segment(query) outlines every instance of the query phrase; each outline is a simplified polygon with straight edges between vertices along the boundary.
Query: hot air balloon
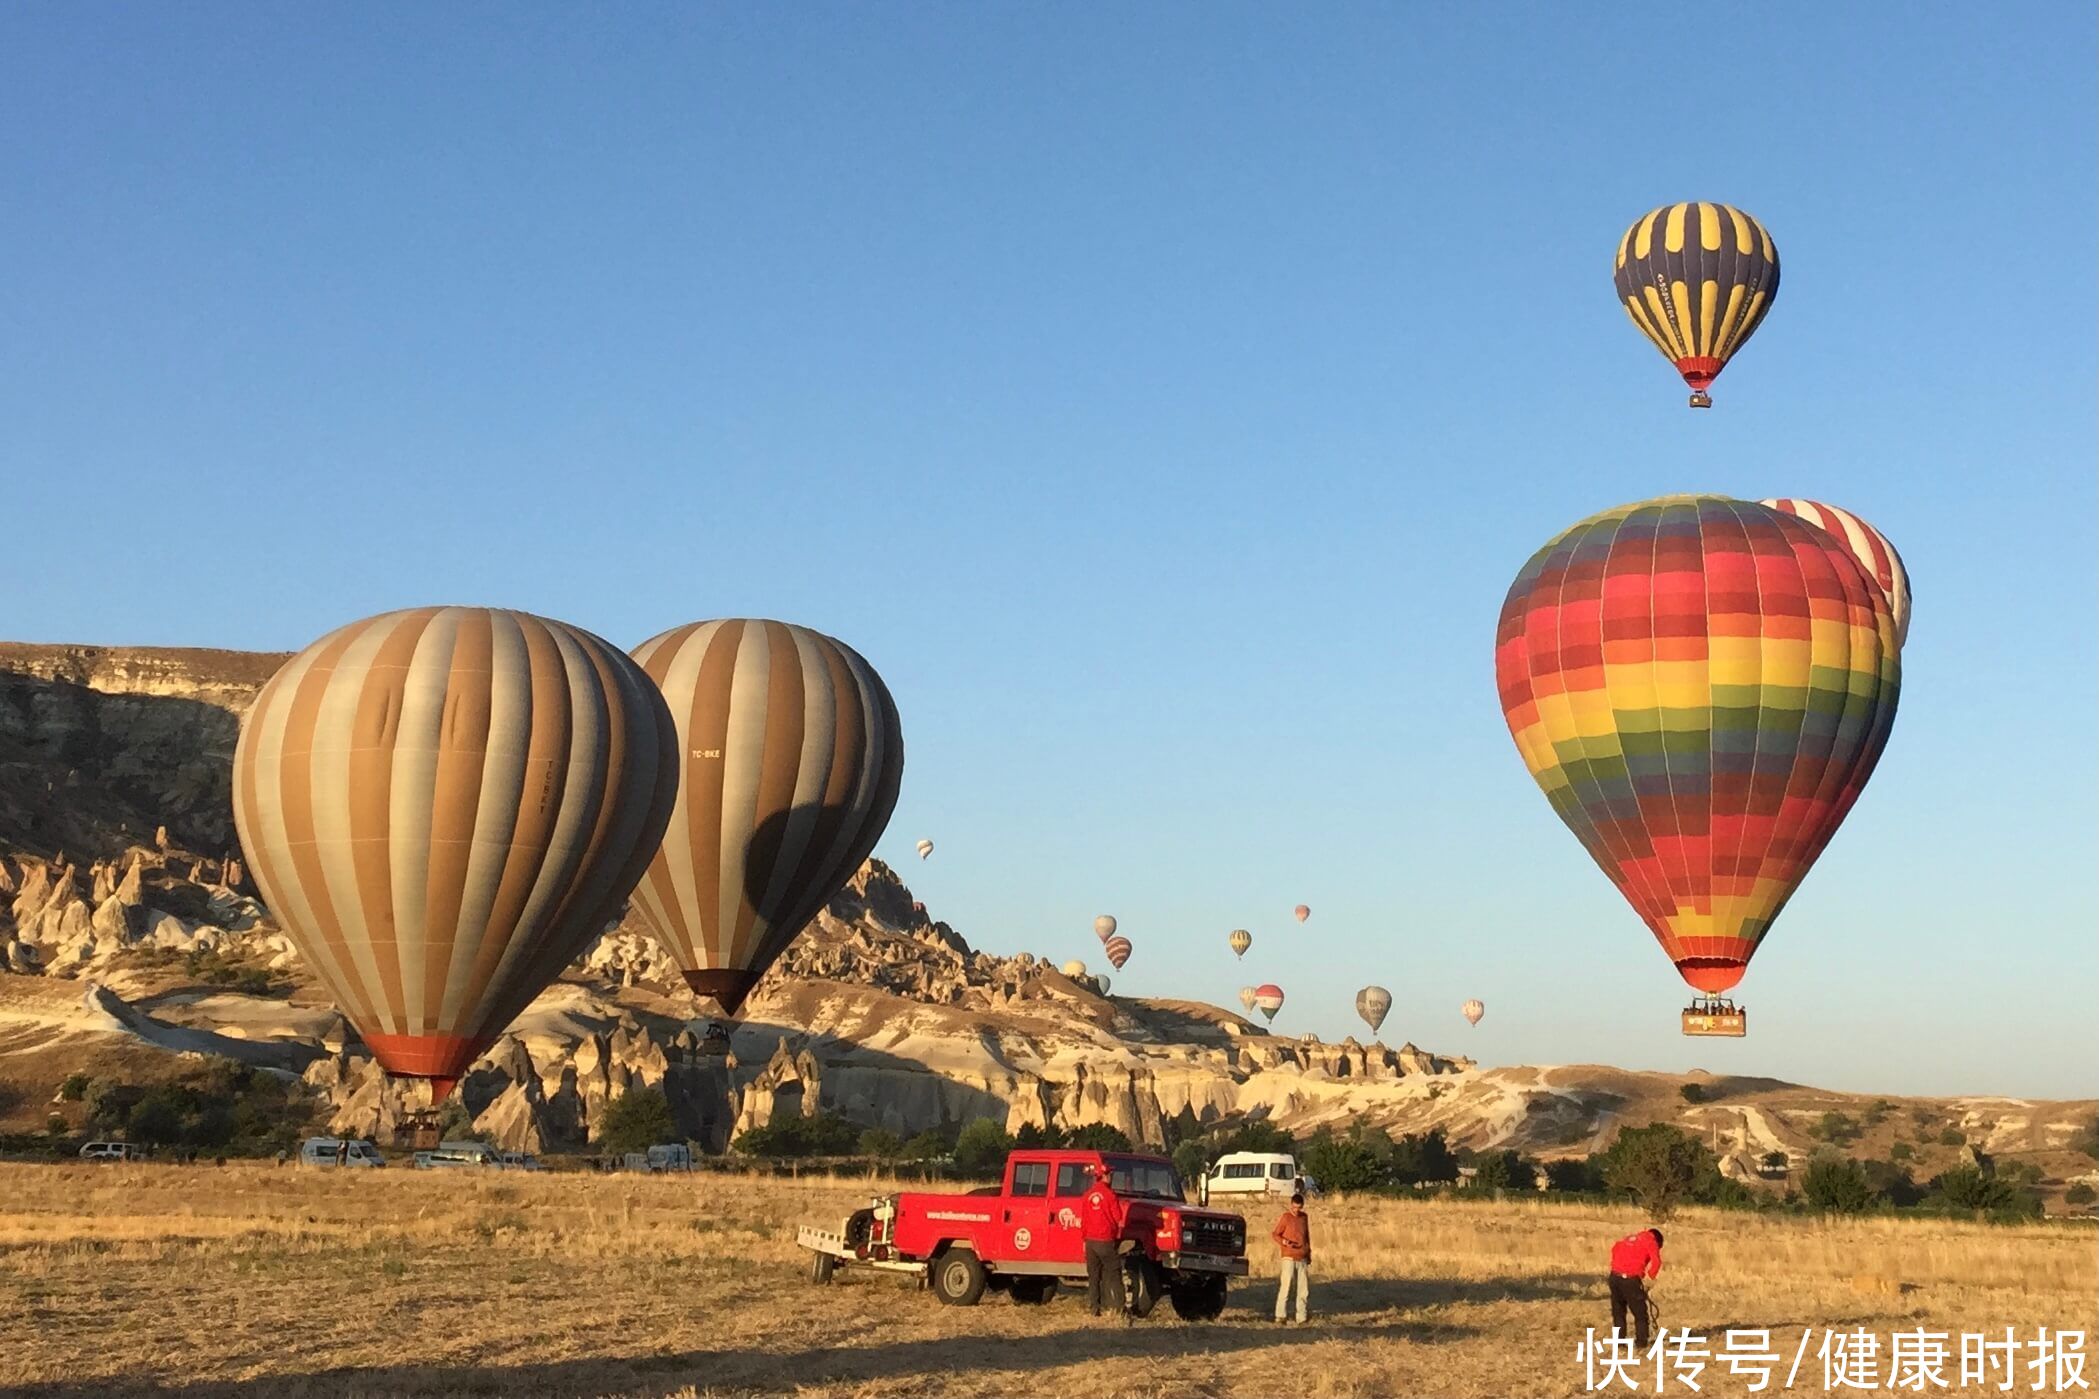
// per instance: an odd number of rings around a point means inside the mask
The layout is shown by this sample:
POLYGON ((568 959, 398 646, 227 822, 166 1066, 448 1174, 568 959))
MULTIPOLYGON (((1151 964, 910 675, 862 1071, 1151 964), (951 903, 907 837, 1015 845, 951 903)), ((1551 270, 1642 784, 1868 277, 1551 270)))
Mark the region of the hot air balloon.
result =
MULTIPOLYGON (((1856 801, 1886 745, 1898 702, 1900 665, 1888 599, 1857 564, 1802 519, 1755 503, 1708 495, 1668 497, 1602 512, 1555 536, 1522 568, 1504 603, 1497 635, 1496 669, 1505 718, 1526 764, 1560 816, 1639 914, 1690 986, 1709 999, 1734 987, 1786 902, 1856 801)), ((1685 1020, 1686 1032, 1740 1033, 1746 1024, 1729 1004, 1723 1020, 1685 1020)))
POLYGON ((900 723, 891 695, 870 665, 847 645, 812 630, 778 621, 731 619, 687 624, 638 645, 633 655, 663 692, 677 729, 684 779, 670 826, 634 898, 644 922, 675 956, 695 994, 711 996, 732 1016, 764 972, 855 872, 882 834, 898 796, 904 757, 900 723))
POLYGON ((1379 986, 1369 985, 1359 989, 1355 999, 1355 1008, 1358 1016, 1367 1023, 1373 1034, 1377 1033, 1388 1014, 1392 1004, 1392 998, 1389 991, 1379 986))
POLYGON ((1081 979, 1087 975, 1087 970, 1085 965, 1081 960, 1071 959, 1062 964, 1061 971, 1064 976, 1073 980, 1081 979))
POLYGON ((1284 1001, 1284 992, 1273 984, 1264 984, 1254 989, 1254 1006, 1263 1014, 1265 1021, 1272 1024, 1284 1001))
POLYGON ((431 1079, 437 1100, 619 912, 662 835, 676 795, 676 745, 669 714, 642 670, 598 636, 527 613, 476 607, 430 607, 387 613, 343 626, 302 650, 264 686, 243 723, 232 770, 234 815, 243 851, 269 908, 388 1074, 431 1079))
POLYGON ((1242 957, 1251 946, 1252 938, 1249 932, 1244 929, 1237 929, 1228 934, 1228 942, 1237 957, 1242 957))
POLYGON ((1100 995, 1104 997, 1108 996, 1112 985, 1112 978, 1106 975, 1097 975, 1094 979, 1100 995))
POLYGON ((1311 911, 1308 905, 1298 903, 1292 911, 1297 922, 1303 923, 1308 920, 1311 911))
POLYGON ((922 860, 928 858, 935 849, 934 843, 927 839, 922 839, 916 842, 916 852, 922 860))
POLYGON ((1461 1008, 1461 1014, 1471 1025, 1476 1026, 1484 1016, 1485 1006, 1479 999, 1468 999, 1461 1008))
POLYGON ((1243 986, 1237 994, 1243 1009, 1250 1014, 1254 1009, 1258 994, 1256 988, 1252 986, 1243 986))
POLYGON ((1094 930, 1098 939, 1104 943, 1115 934, 1117 927, 1117 920, 1111 915, 1102 914, 1094 919, 1094 930))
POLYGON ((1770 235, 1756 219, 1730 206, 1712 203, 1681 203, 1657 208, 1635 221, 1622 238, 1615 258, 1614 279, 1619 299, 1637 328, 1672 362, 1692 390, 1691 407, 1710 408, 1708 387, 1763 320, 1777 294, 1780 276, 1779 258, 1770 235))
POLYGON ((1897 649, 1906 643, 1911 607, 1909 580, 1902 560, 1890 541, 1876 529, 1846 510, 1817 502, 1787 498, 1762 500, 1763 505, 1803 518, 1837 540, 1887 594, 1894 617, 1897 649))
POLYGON ((1127 962, 1133 949, 1132 944, 1128 938, 1118 934, 1109 938, 1104 945, 1105 955, 1113 967, 1119 971, 1127 962))

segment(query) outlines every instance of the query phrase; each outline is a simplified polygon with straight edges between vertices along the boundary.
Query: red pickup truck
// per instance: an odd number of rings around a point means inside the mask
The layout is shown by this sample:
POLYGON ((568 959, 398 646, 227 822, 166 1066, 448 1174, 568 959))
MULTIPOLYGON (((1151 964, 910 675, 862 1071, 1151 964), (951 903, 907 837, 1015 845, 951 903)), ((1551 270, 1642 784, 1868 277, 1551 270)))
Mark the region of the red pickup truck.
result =
POLYGON ((1190 1205, 1171 1161, 1148 1155, 1077 1150, 1020 1150, 1009 1155, 1001 1185, 962 1194, 909 1191, 878 1198, 835 1231, 803 1226, 797 1242, 812 1252, 812 1280, 827 1284, 840 1263, 918 1275, 946 1305, 974 1305, 987 1290, 1007 1292, 1018 1304, 1049 1302, 1060 1279, 1083 1282, 1086 1269, 1078 1208, 1098 1163, 1107 1162, 1112 1186, 1128 1206, 1123 1242, 1126 1305, 1137 1317, 1147 1315, 1162 1295, 1185 1320, 1208 1320, 1223 1311, 1229 1277, 1247 1272, 1245 1221, 1238 1215, 1190 1205))

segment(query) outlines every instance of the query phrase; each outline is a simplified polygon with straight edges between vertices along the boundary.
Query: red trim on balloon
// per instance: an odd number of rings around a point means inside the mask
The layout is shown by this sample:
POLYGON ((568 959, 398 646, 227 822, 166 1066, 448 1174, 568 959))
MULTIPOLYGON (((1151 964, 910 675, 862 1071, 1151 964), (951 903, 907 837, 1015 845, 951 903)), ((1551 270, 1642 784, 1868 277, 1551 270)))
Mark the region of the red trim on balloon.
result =
POLYGON ((1724 992, 1738 984, 1746 970, 1746 962, 1732 959, 1704 958, 1687 958, 1676 962, 1680 975, 1693 988, 1709 995, 1716 995, 1724 992))
POLYGON ((463 1036, 399 1034, 364 1034, 363 1040, 381 1066, 392 1076, 431 1079, 437 1100, 441 1101, 470 1065, 485 1052, 492 1040, 463 1036))
POLYGON ((1708 387, 1721 371, 1724 363, 1720 358, 1709 356, 1692 356, 1678 359, 1674 362, 1686 383, 1694 389, 1702 390, 1708 387))

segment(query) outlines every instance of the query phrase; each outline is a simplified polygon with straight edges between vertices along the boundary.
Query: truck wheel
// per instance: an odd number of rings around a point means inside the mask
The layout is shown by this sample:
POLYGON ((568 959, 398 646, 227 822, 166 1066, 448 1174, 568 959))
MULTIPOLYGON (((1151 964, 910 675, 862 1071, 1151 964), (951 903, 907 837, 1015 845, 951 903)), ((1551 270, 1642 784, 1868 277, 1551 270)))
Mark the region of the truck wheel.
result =
POLYGON ((1048 1303, 1056 1294, 1057 1280, 1053 1277, 1017 1277, 1010 1284, 1009 1291, 1015 1303, 1023 1305, 1040 1305, 1048 1303))
POLYGON ((1132 1259, 1125 1276, 1128 1312, 1135 1317, 1141 1319, 1147 1317, 1156 1305, 1162 1291, 1162 1278, 1158 1268, 1150 1259, 1139 1256, 1132 1259))
POLYGON ((1225 1308, 1227 1297, 1227 1278, 1220 1274, 1186 1282, 1170 1290, 1169 1297, 1175 1313, 1185 1321, 1206 1321, 1215 1319, 1225 1308))
POLYGON ((973 1305, 979 1301, 987 1285, 988 1277, 984 1266, 973 1251, 966 1249, 952 1249, 942 1254, 932 1265, 931 1282, 936 1296, 943 1304, 961 1306, 973 1305))
POLYGON ((844 1238, 847 1246, 858 1249, 863 1248, 870 1242, 874 1215, 873 1210, 864 1208, 854 1212, 847 1220, 844 1231, 844 1238))
POLYGON ((811 1282, 817 1285, 825 1285, 832 1282, 836 1266, 837 1259, 828 1253, 814 1252, 811 1270, 811 1282))

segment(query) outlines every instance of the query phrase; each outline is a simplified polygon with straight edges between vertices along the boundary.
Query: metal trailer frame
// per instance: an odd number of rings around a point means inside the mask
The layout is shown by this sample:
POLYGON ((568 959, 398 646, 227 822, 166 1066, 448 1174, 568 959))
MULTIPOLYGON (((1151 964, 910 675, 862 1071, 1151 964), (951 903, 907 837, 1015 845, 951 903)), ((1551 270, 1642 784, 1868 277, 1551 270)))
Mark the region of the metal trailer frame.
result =
POLYGON ((803 1225, 798 1227, 796 1245, 814 1253, 828 1256, 843 1264, 866 1267, 887 1271, 924 1276, 930 1265, 923 1261, 868 1259, 847 1242, 842 1232, 803 1225))

